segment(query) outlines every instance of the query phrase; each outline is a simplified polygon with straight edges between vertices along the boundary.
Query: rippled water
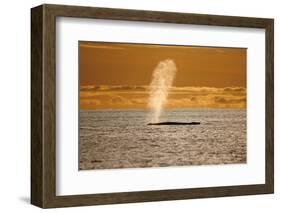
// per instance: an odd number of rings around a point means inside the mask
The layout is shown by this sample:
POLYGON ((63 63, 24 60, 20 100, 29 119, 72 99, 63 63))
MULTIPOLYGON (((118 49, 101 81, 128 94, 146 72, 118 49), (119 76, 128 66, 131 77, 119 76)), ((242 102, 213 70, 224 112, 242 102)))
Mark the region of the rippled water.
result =
POLYGON ((176 125, 166 126, 155 126, 147 125, 148 112, 145 110, 80 110, 80 160, 79 169, 101 169, 124 168, 154 167, 192 165, 246 163, 246 110, 222 109, 178 109, 176 110, 166 110, 163 115, 160 121, 168 121, 185 122, 200 121, 201 125, 187 126, 176 125))

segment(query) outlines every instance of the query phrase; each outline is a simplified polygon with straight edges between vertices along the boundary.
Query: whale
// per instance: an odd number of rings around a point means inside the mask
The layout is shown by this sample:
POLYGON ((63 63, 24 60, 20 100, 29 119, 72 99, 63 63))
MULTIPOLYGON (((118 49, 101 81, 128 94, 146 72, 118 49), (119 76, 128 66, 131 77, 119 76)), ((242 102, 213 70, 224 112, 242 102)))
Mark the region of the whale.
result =
POLYGON ((167 121, 169 122, 163 122, 151 123, 146 124, 148 125, 199 125, 202 123, 198 122, 171 122, 167 121))

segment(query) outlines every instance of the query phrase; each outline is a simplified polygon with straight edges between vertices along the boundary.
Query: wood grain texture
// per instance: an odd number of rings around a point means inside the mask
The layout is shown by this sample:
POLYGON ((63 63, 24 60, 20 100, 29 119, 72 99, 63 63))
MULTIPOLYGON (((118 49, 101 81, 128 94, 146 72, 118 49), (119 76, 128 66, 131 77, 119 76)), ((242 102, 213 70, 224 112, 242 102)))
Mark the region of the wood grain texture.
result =
POLYGON ((266 74, 265 72, 266 78, 266 114, 265 118, 266 128, 266 134, 265 138, 266 148, 265 152, 266 160, 266 184, 270 192, 274 193, 274 21, 272 20, 266 27, 266 74))
POLYGON ((32 27, 31 34, 31 115, 31 203, 42 208, 47 208, 73 206, 141 202, 214 197, 273 193, 274 189, 274 111, 274 91, 273 83, 274 77, 273 73, 274 37, 273 35, 274 27, 273 19, 268 19, 241 17, 175 13, 147 11, 84 7, 57 5, 42 5, 31 10, 31 23, 32 27), (190 189, 178 189, 151 191, 95 194, 83 195, 56 196, 56 80, 56 57, 55 53, 56 37, 56 17, 65 17, 88 18, 133 21, 186 24, 217 26, 245 27, 252 28, 264 28, 266 32, 266 126, 266 136, 265 140, 266 144, 266 184, 254 185, 200 188, 190 189))
POLYGON ((42 40, 43 38, 43 31, 42 29, 43 25, 42 21, 43 7, 41 6, 32 10, 31 19, 31 202, 35 205, 42 206, 43 202, 43 189, 42 185, 43 175, 42 158, 43 154, 42 125, 42 76, 43 44, 42 40))
POLYGON ((55 171, 56 167, 55 162, 56 154, 55 150, 56 140, 55 136, 56 124, 55 114, 56 112, 56 100, 55 87, 56 83, 55 74, 55 17, 46 11, 45 7, 43 5, 32 9, 31 13, 32 31, 32 48, 31 64, 32 82, 32 114, 32 130, 31 135, 32 139, 31 152, 31 198, 32 196, 31 203, 44 208, 55 198, 55 171))

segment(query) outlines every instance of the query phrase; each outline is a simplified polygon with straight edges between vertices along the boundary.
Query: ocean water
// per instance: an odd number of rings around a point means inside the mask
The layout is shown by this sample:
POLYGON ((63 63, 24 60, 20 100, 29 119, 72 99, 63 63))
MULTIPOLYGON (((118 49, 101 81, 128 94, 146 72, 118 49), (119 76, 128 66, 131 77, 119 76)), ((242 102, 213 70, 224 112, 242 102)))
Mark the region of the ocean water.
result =
POLYGON ((145 110, 133 110, 80 110, 80 117, 79 165, 79 169, 102 169, 125 168, 159 167, 170 166, 204 165, 217 164, 225 164, 246 163, 246 110, 234 109, 181 109, 165 110, 160 120, 162 122, 166 121, 185 122, 201 122, 201 124, 192 126, 176 125, 155 126, 147 125, 149 122, 149 111, 145 110))

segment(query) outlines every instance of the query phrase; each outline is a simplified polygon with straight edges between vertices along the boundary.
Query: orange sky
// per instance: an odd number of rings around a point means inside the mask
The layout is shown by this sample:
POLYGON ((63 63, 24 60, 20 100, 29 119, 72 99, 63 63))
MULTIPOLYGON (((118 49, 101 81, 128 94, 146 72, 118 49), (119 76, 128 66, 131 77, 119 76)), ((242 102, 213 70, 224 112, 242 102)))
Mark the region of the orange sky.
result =
POLYGON ((169 96, 168 107, 194 107, 245 108, 246 104, 246 56, 247 50, 244 48, 225 48, 213 47, 179 46, 137 44, 109 43, 101 42, 79 42, 79 67, 80 89, 80 107, 84 109, 107 108, 145 108, 148 94, 146 86, 150 84, 152 73, 159 61, 164 60, 168 58, 174 60, 178 70, 173 84, 174 89, 169 96))

